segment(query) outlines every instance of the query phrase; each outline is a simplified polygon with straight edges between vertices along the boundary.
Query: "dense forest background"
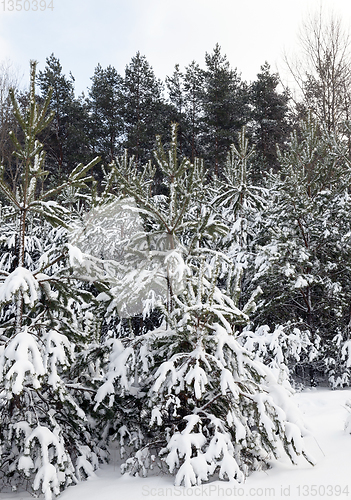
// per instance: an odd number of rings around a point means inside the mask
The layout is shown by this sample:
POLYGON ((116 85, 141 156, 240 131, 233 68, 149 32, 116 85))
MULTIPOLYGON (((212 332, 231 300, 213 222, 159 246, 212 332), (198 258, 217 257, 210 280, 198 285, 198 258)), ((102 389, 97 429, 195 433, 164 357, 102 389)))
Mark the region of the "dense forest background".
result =
MULTIPOLYGON (((104 68, 98 63, 85 94, 75 96, 74 68, 65 76, 57 54, 48 56, 45 67, 37 76, 38 90, 43 97, 50 87, 54 88, 49 108, 55 112, 55 119, 42 138, 50 171, 66 175, 75 163, 88 161, 95 154, 102 158, 102 165, 107 165, 126 149, 140 165, 152 159, 156 135, 162 135, 164 142, 170 141, 170 123, 178 123, 178 141, 180 153, 191 159, 203 158, 208 172, 218 174, 225 161, 230 146, 237 141, 238 134, 245 125, 250 144, 255 147, 255 174, 262 183, 262 173, 272 168, 277 169, 277 145, 283 149, 292 131, 310 110, 329 131, 338 131, 343 122, 349 120, 349 37, 340 20, 334 17, 323 19, 321 12, 302 26, 296 60, 286 58, 285 63, 294 81, 293 91, 285 86, 278 73, 273 73, 268 63, 264 62, 253 82, 242 81, 240 69, 232 67, 221 47, 217 44, 211 53, 204 53, 204 65, 192 60, 184 69, 175 64, 174 72, 162 81, 156 76, 145 55, 138 52, 126 66, 124 74, 119 74, 112 65, 104 68)), ((8 141, 8 133, 15 124, 11 118, 11 106, 8 96, 8 88, 16 85, 16 76, 11 70, 11 65, 3 64, 1 70, 1 154, 12 176, 16 177, 15 169, 10 164, 12 143, 8 141)), ((27 92, 18 90, 18 99, 25 106, 27 92)), ((101 179, 101 165, 95 175, 101 179)))
MULTIPOLYGON (((119 75, 113 66, 104 67, 97 66, 86 94, 76 97, 74 91, 74 77, 64 75, 59 59, 53 54, 46 59, 46 68, 38 73, 37 80, 41 95, 45 95, 51 85, 53 92, 50 109, 55 111, 55 118, 46 134, 42 137, 48 156, 49 169, 66 176, 75 163, 86 160, 97 154, 102 157, 102 164, 107 165, 127 149, 137 163, 141 165, 153 158, 156 135, 161 135, 165 141, 170 140, 170 123, 179 123, 179 152, 194 161, 194 157, 203 158, 209 173, 218 174, 231 144, 236 141, 238 133, 245 124, 251 142, 256 146, 257 161, 266 165, 266 169, 276 166, 276 144, 283 144, 289 136, 294 119, 289 108, 289 91, 279 92, 279 76, 271 72, 267 62, 263 65, 256 81, 250 84, 242 81, 238 70, 233 69, 217 44, 212 54, 205 54, 205 69, 194 61, 182 71, 177 64, 172 75, 163 82, 157 78, 145 56, 137 53, 126 67, 124 75, 119 75)), ((3 141, 2 150, 9 162, 10 155, 6 148, 12 148, 5 138, 12 124, 7 122, 10 105, 3 90, 3 141)), ((26 92, 22 92, 18 99, 26 103, 26 92)))

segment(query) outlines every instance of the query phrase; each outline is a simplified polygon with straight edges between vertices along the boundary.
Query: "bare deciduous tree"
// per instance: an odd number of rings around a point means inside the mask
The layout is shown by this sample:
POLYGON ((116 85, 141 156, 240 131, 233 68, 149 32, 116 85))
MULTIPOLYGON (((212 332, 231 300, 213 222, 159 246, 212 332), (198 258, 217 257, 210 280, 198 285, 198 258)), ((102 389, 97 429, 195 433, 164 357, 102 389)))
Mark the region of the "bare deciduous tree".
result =
POLYGON ((13 188, 15 187, 18 174, 18 170, 13 163, 15 161, 12 155, 14 148, 9 136, 9 132, 17 128, 9 95, 9 89, 12 88, 17 90, 19 87, 19 78, 17 72, 10 61, 2 61, 0 64, 0 160, 1 164, 5 166, 6 171, 6 175, 11 181, 13 188))
POLYGON ((291 73, 301 92, 304 107, 313 112, 329 131, 339 132, 345 120, 350 119, 351 109, 351 58, 350 45, 351 41, 349 32, 343 27, 342 20, 334 15, 324 16, 321 8, 314 17, 309 17, 301 26, 299 37, 301 51, 295 61, 290 61, 286 55, 285 60, 291 73))

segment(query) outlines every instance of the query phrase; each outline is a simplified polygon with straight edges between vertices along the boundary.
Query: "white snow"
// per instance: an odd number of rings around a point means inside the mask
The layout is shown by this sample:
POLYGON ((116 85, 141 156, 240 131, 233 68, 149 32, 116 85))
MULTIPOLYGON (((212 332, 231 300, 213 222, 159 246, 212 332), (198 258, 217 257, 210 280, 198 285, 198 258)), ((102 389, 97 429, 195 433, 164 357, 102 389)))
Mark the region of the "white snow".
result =
POLYGON ((2 373, 6 373, 5 377, 6 381, 13 379, 12 390, 13 394, 20 394, 23 390, 24 383, 27 376, 31 378, 33 386, 36 388, 40 387, 39 377, 45 373, 39 346, 34 336, 29 333, 26 328, 14 337, 5 348, 3 352, 4 356, 2 360, 0 356, 0 381, 3 382, 2 377, 2 373), (3 366, 5 366, 5 370, 3 372, 3 366))
POLYGON ((303 288, 308 286, 308 283, 306 279, 301 276, 299 276, 296 281, 294 285, 295 288, 303 288))
MULTIPOLYGON (((216 481, 193 487, 177 487, 173 485, 174 477, 155 472, 153 476, 145 478, 121 476, 116 450, 112 448, 111 463, 107 466, 103 466, 97 473, 96 477, 68 488, 58 499, 63 500, 115 500, 127 498, 135 500, 163 498, 207 497, 215 500, 219 499, 243 497, 250 498, 270 498, 296 500, 303 498, 347 499, 351 494, 351 435, 344 431, 345 421, 351 409, 347 408, 346 403, 351 397, 351 388, 332 391, 326 388, 308 389, 294 395, 311 434, 305 438, 310 452, 317 460, 317 464, 313 467, 300 457, 296 466, 292 465, 283 454, 279 461, 274 461, 270 470, 254 472, 243 483, 222 481, 216 481)), ((0 493, 0 500, 29 500, 33 498, 29 493, 18 492, 8 494, 0 493)))
POLYGON ((31 307, 33 307, 38 298, 38 290, 39 286, 37 280, 30 271, 23 267, 17 267, 14 271, 7 276, 4 282, 0 287, 0 303, 5 303, 11 301, 17 292, 22 291, 24 302, 31 307))

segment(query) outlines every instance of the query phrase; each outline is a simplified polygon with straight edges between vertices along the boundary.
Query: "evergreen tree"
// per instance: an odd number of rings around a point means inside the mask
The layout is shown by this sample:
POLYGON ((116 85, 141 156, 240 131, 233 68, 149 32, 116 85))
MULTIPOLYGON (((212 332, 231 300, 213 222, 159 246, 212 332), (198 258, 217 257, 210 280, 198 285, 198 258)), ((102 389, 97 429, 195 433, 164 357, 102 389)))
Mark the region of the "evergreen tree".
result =
POLYGON ((118 152, 118 146, 121 141, 121 137, 123 133, 123 122, 121 114, 122 110, 122 87, 123 79, 111 65, 104 69, 99 64, 95 69, 94 75, 92 78, 92 84, 89 90, 88 98, 90 133, 90 145, 94 147, 94 152, 100 156, 105 164, 111 163, 114 159, 118 152))
POLYGON ((44 71, 39 71, 37 79, 42 95, 47 95, 48 89, 52 87, 52 98, 49 105, 49 109, 54 111, 55 115, 49 127, 44 130, 44 135, 40 138, 45 144, 45 149, 47 153, 47 167, 51 174, 52 181, 55 175, 58 181, 66 180, 74 164, 82 162, 86 162, 91 152, 88 143, 88 118, 87 109, 82 99, 76 99, 74 93, 74 79, 72 75, 68 79, 62 72, 62 67, 58 58, 52 54, 46 60, 46 66, 44 71))
POLYGON ((162 133, 167 122, 167 129, 169 125, 165 116, 166 105, 163 96, 163 85, 161 81, 157 79, 152 68, 144 56, 138 52, 132 59, 129 65, 126 66, 123 84, 123 110, 122 114, 124 122, 124 131, 126 135, 126 139, 123 144, 130 154, 135 156, 136 161, 142 164, 151 159, 157 133, 162 133))
POLYGON ((218 176, 220 166, 225 160, 230 144, 234 142, 235 136, 246 122, 247 117, 246 88, 236 71, 232 70, 226 57, 222 55, 220 46, 217 44, 214 49, 212 54, 206 53, 205 59, 206 63, 203 100, 204 111, 203 122, 204 123, 202 140, 206 151, 205 157, 210 164, 214 165, 214 173, 218 176))
POLYGON ((332 385, 348 383, 350 377, 346 363, 336 362, 336 358, 342 358, 340 350, 348 336, 350 280, 350 260, 348 240, 350 232, 350 220, 349 216, 350 202, 348 192, 350 168, 344 145, 335 141, 334 137, 325 132, 311 116, 301 126, 301 137, 295 132, 291 137, 287 150, 279 155, 281 174, 275 175, 270 194, 270 203, 268 209, 261 219, 261 248, 257 246, 256 273, 253 283, 262 285, 264 300, 258 321, 267 323, 273 327, 290 321, 291 327, 310 332, 311 338, 319 348, 319 357, 314 364, 325 374, 329 374, 332 385), (336 344, 336 335, 339 335, 339 348, 336 344), (326 365, 327 358, 333 358, 328 361, 329 369, 326 365), (332 373, 335 368, 339 373, 332 373))
POLYGON ((44 190, 42 184, 46 175, 44 146, 36 139, 53 118, 53 113, 47 114, 51 95, 50 89, 41 108, 36 102, 35 89, 36 62, 32 62, 28 108, 22 113, 13 91, 10 93, 16 119, 22 129, 25 141, 22 146, 15 134, 11 134, 21 169, 21 176, 14 192, 4 178, 0 178, 0 188, 7 201, 1 215, 1 245, 9 250, 1 258, 0 315, 2 321, 0 343, 0 418, 1 422, 0 439, 1 452, 0 463, 0 477, 2 485, 14 488, 20 485, 36 492, 41 491, 47 500, 80 477, 91 475, 97 464, 97 457, 93 451, 84 413, 70 393, 67 373, 74 356, 74 346, 84 335, 84 325, 91 295, 78 288, 70 263, 74 261, 75 252, 66 242, 65 234, 53 228, 64 228, 69 218, 69 211, 53 199, 67 188, 86 187, 86 173, 98 160, 85 166, 81 164, 72 171, 67 182, 48 191, 44 190), (16 255, 11 251, 14 246, 16 255))
POLYGON ((262 170, 277 170, 278 166, 277 151, 277 144, 282 151, 285 144, 289 137, 291 131, 288 119, 289 113, 288 103, 290 98, 286 91, 279 93, 277 89, 279 82, 279 75, 270 73, 270 66, 266 63, 261 67, 261 71, 257 76, 256 81, 252 82, 249 89, 249 101, 252 107, 250 114, 251 116, 251 136, 256 152, 256 175, 259 179, 262 175, 262 170))
MULTIPOLYGON (((279 446, 283 447, 293 463, 301 452, 311 461, 305 453, 299 419, 290 406, 287 394, 270 371, 238 343, 236 326, 249 322, 249 315, 255 308, 256 290, 241 310, 238 306, 240 291, 240 272, 225 255, 212 249, 210 243, 214 236, 223 234, 223 226, 209 207, 202 206, 202 220, 196 217, 199 194, 203 188, 201 174, 188 160, 178 161, 176 137, 174 126, 171 147, 167 155, 159 139, 155 156, 169 186, 168 195, 152 196, 147 185, 134 176, 129 177, 115 170, 122 188, 133 198, 140 211, 146 217, 148 241, 155 242, 154 256, 163 259, 163 278, 166 283, 167 296, 157 298, 152 304, 163 311, 164 320, 160 327, 136 337, 131 335, 115 338, 111 332, 107 342, 110 352, 104 384, 98 389, 96 410, 107 419, 106 434, 113 432, 120 444, 122 453, 135 448, 123 468, 133 474, 144 474, 156 464, 175 475, 175 484, 188 486, 202 483, 218 472, 221 479, 242 481, 247 473, 261 467, 270 454, 277 457, 279 446)), ((121 288, 128 286, 136 293, 145 288, 145 270, 139 275, 131 274, 121 288)), ((150 309, 150 297, 144 305, 145 315, 150 309)))
MULTIPOLYGON (((142 174, 137 174, 137 167, 134 161, 129 161, 126 156, 119 158, 112 167, 107 190, 114 182, 119 187, 119 191, 130 197, 124 205, 124 211, 133 198, 140 213, 141 220, 144 226, 144 239, 140 236, 140 227, 130 242, 131 250, 130 256, 132 260, 127 263, 126 274, 113 291, 122 293, 122 297, 131 287, 126 284, 131 276, 136 276, 141 290, 150 291, 150 287, 146 285, 148 279, 157 276, 164 282, 160 289, 166 290, 166 295, 171 294, 171 285, 167 271, 167 258, 182 261, 181 255, 185 250, 184 244, 188 249, 195 248, 199 243, 199 239, 203 244, 212 240, 216 234, 221 234, 226 229, 211 216, 209 207, 202 203, 203 181, 203 164, 198 159, 193 165, 186 157, 178 163, 178 157, 176 137, 177 126, 175 123, 172 127, 172 148, 167 155, 162 146, 160 136, 156 138, 158 148, 155 154, 157 165, 162 174, 162 189, 167 195, 154 194, 153 186, 156 175, 156 168, 149 164, 143 168, 142 174), (143 268, 152 265, 146 273, 143 268), (140 260, 140 255, 144 255, 144 259, 140 260), (168 199, 173 200, 167 204, 168 199), (135 268, 139 271, 136 275, 135 268), (147 241, 147 247, 143 248, 147 241)), ((137 209, 132 202, 131 212, 137 209)), ((121 302, 128 303, 128 299, 124 298, 121 302)), ((129 259, 125 254, 124 261, 129 259)))
POLYGON ((194 162, 196 158, 202 157, 203 152, 200 143, 201 130, 203 119, 203 102, 204 80, 204 72, 196 62, 192 61, 190 65, 185 68, 184 81, 185 116, 187 122, 188 149, 190 148, 190 157, 192 162, 194 162))
MULTIPOLYGON (((238 145, 232 144, 227 155, 227 160, 222 171, 221 177, 215 184, 213 190, 214 197, 212 202, 228 227, 228 232, 222 240, 215 245, 220 248, 231 258, 233 262, 243 270, 247 269, 252 259, 252 242, 255 238, 258 221, 267 204, 267 190, 260 186, 256 186, 252 181, 252 162, 254 154, 254 149, 249 147, 245 126, 238 135, 238 145)), ((247 278, 250 283, 252 277, 249 273, 247 278)), ((243 293, 245 297, 245 286, 242 282, 243 293)), ((246 279, 245 273, 243 279, 244 283, 246 279)))
POLYGON ((171 106, 171 110, 170 115, 172 123, 178 123, 178 141, 180 152, 183 154, 188 155, 189 144, 187 142, 188 125, 186 121, 186 114, 185 116, 186 105, 184 83, 184 75, 179 68, 179 64, 176 64, 173 73, 171 77, 166 76, 166 84, 168 91, 168 95, 171 106))

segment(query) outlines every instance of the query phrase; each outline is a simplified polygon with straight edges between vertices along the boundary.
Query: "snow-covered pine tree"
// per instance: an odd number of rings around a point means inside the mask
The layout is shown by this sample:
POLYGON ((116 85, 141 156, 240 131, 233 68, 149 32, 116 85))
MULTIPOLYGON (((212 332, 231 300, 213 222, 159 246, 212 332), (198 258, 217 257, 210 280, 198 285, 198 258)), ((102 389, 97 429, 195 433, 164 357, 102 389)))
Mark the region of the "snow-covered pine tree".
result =
POLYGON ((66 242, 64 231, 70 216, 69 211, 57 202, 57 196, 67 188, 86 187, 87 173, 98 159, 85 166, 81 164, 72 171, 66 183, 45 192, 43 186, 45 175, 45 154, 37 136, 50 122, 52 115, 47 113, 50 97, 50 91, 41 107, 36 103, 35 88, 36 63, 31 61, 29 106, 22 112, 13 92, 11 96, 15 116, 23 132, 24 145, 12 134, 21 170, 21 176, 14 193, 2 175, 0 182, 0 188, 6 203, 1 214, 1 244, 8 248, 1 261, 0 284, 1 323, 0 330, 0 479, 2 487, 25 488, 37 493, 43 493, 47 500, 80 477, 92 474, 96 463, 96 457, 90 446, 85 416, 70 393, 67 373, 74 356, 74 342, 84 338, 84 327, 89 314, 88 300, 92 296, 78 287, 70 266, 76 253, 66 242))
POLYGON ((272 332, 267 324, 259 327, 253 330, 252 325, 245 327, 238 337, 238 341, 241 345, 272 370, 281 384, 294 382, 291 375, 307 360, 312 361, 318 356, 318 351, 311 341, 309 330, 302 331, 286 322, 285 326, 277 324, 272 332))
POLYGON ((192 271, 183 292, 174 298, 174 309, 167 316, 168 322, 148 336, 142 350, 138 372, 147 369, 144 390, 148 396, 143 407, 144 411, 143 444, 132 457, 126 461, 124 468, 131 473, 143 473, 158 460, 171 473, 175 475, 175 484, 188 486, 198 484, 217 476, 221 479, 242 481, 249 472, 262 468, 274 457, 279 458, 284 449, 294 464, 301 453, 312 462, 304 450, 301 423, 298 413, 294 411, 285 388, 278 381, 272 371, 239 344, 235 327, 248 323, 249 313, 255 306, 254 295, 240 312, 238 308, 240 275, 234 277, 233 289, 223 291, 216 285, 220 267, 219 256, 217 262, 206 262, 206 258, 192 258, 188 265, 192 271))
POLYGON ((168 297, 159 306, 163 312, 164 320, 160 327, 136 337, 114 338, 111 331, 109 340, 110 354, 105 380, 98 391, 96 399, 96 411, 106 417, 105 435, 113 434, 126 458, 123 470, 143 475, 156 464, 175 475, 176 485, 192 485, 201 483, 218 474, 221 479, 242 480, 249 471, 257 469, 284 450, 294 463, 300 453, 312 462, 305 451, 302 437, 303 431, 298 413, 294 412, 285 387, 281 386, 272 371, 239 344, 236 327, 248 324, 250 313, 255 307, 256 290, 243 308, 239 309, 241 270, 225 255, 211 248, 209 236, 216 230, 222 232, 223 228, 209 208, 206 224, 200 219, 201 211, 190 182, 193 166, 188 162, 182 163, 189 168, 180 168, 176 155, 176 137, 174 128, 172 145, 167 157, 160 141, 156 157, 168 183, 168 195, 154 198, 149 192, 138 188, 137 179, 119 176, 124 189, 135 201, 147 218, 150 238, 167 236, 168 246, 164 247, 165 263, 177 248, 178 256, 171 273, 164 273, 165 280, 172 279, 168 297))
POLYGON ((350 217, 351 201, 348 193, 350 181, 350 163, 345 145, 320 127, 311 114, 301 125, 299 133, 293 133, 285 152, 278 155, 282 171, 270 179, 271 185, 268 207, 261 219, 261 230, 255 242, 256 262, 252 287, 259 285, 263 288, 263 303, 256 320, 258 325, 267 323, 272 328, 282 324, 292 333, 295 327, 302 331, 308 331, 319 352, 311 365, 308 356, 301 368, 308 372, 313 383, 313 371, 318 369, 327 375, 333 388, 350 383, 347 349, 343 347, 348 338, 350 283, 350 249, 351 221, 350 217))
POLYGON ((133 161, 124 156, 113 165, 109 181, 106 187, 108 191, 114 183, 123 194, 119 202, 124 211, 136 212, 142 225, 129 239, 124 256, 127 267, 124 277, 111 291, 115 298, 115 303, 121 304, 120 308, 129 307, 135 297, 149 299, 149 292, 156 299, 155 291, 159 290, 158 298, 163 302, 166 295, 170 307, 172 288, 183 277, 173 276, 175 265, 179 271, 185 255, 189 254, 195 248, 209 242, 226 233, 227 227, 220 222, 205 199, 203 164, 199 159, 192 164, 188 159, 178 160, 177 141, 177 127, 174 123, 172 127, 172 140, 170 150, 166 153, 158 136, 155 154, 157 165, 162 174, 162 190, 167 194, 161 195, 154 194, 153 185, 156 170, 149 163, 140 173, 133 161))
MULTIPOLYGON (((216 241, 216 249, 221 248, 237 267, 242 269, 241 296, 243 301, 248 300, 253 290, 252 283, 252 276, 255 259, 253 245, 262 229, 262 219, 269 204, 269 188, 253 184, 251 162, 254 156, 254 148, 250 149, 244 126, 238 136, 237 146, 232 144, 221 176, 213 186, 214 206, 228 226, 228 232, 220 242, 216 241)), ((272 332, 268 325, 258 323, 256 329, 252 325, 246 326, 238 337, 239 343, 274 370, 281 383, 290 379, 290 369, 300 364, 301 360, 307 357, 315 357, 316 353, 306 332, 290 326, 290 324, 283 325, 276 325, 272 332)))
POLYGON ((233 261, 246 267, 247 263, 250 241, 253 237, 254 229, 266 204, 267 190, 261 186, 257 186, 252 183, 250 168, 250 162, 254 152, 253 148, 249 149, 249 142, 246 136, 246 130, 244 126, 238 136, 238 145, 232 144, 228 153, 226 161, 220 177, 215 184, 214 195, 214 204, 229 228, 228 234, 223 239, 223 247, 228 255, 232 257, 233 261))
MULTIPOLYGON (((224 234, 226 228, 216 220, 208 206, 201 202, 203 195, 203 177, 202 162, 197 160, 193 165, 188 159, 178 160, 177 143, 177 128, 175 124, 172 128, 172 143, 169 151, 165 152, 159 137, 156 158, 163 180, 163 189, 168 195, 154 195, 152 187, 155 173, 155 169, 148 163, 141 173, 131 158, 126 155, 116 160, 107 181, 106 192, 113 190, 122 193, 122 197, 98 208, 99 214, 108 213, 110 208, 115 212, 114 221, 119 218, 122 231, 118 230, 121 240, 123 258, 119 258, 119 252, 115 247, 109 257, 118 260, 115 264, 117 280, 111 282, 111 288, 97 298, 105 300, 106 308, 107 329, 106 345, 110 354, 106 378, 114 380, 114 361, 123 344, 126 348, 132 342, 136 331, 146 333, 160 324, 160 313, 157 306, 165 306, 168 311, 172 309, 172 297, 183 285, 183 280, 187 270, 184 260, 188 252, 202 244, 224 234), (152 324, 150 316, 153 312, 157 317, 157 321, 152 324), (142 328, 132 328, 138 318, 142 328), (134 232, 128 234, 128 227, 134 226, 134 232)), ((129 429, 133 428, 133 435, 137 435, 140 421, 140 402, 138 398, 121 397, 113 395, 110 400, 113 410, 106 410, 106 406, 100 405, 99 410, 105 435, 129 421, 129 429), (136 411, 130 412, 132 406, 136 411)), ((94 222, 94 227, 87 228, 86 237, 99 242, 100 229, 94 222)), ((128 370, 128 364, 133 359, 127 357, 118 370, 128 370)), ((108 236, 104 230, 103 238, 104 248, 109 247, 108 236)), ((120 384, 116 381, 116 394, 119 394, 120 384)))

